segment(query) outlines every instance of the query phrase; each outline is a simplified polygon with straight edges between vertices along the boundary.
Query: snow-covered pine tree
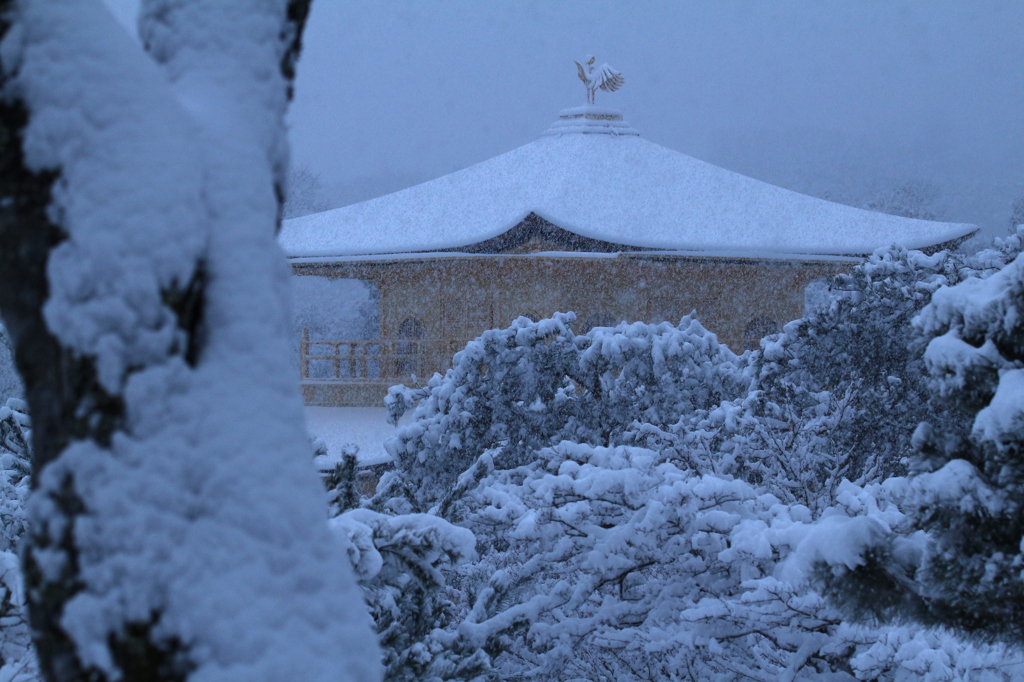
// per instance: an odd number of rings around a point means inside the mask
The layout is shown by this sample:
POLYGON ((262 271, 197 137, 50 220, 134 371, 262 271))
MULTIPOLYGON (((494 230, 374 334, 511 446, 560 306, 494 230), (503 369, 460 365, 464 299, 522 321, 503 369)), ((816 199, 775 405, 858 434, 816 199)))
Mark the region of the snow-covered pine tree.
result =
POLYGON ((8 551, 0 551, 0 678, 6 682, 38 682, 39 678, 36 659, 31 644, 30 630, 24 600, 24 589, 21 577, 21 572, 16 553, 8 551))
POLYGON ((476 558, 475 538, 469 530, 455 526, 433 514, 386 515, 363 508, 349 510, 332 520, 332 527, 350 543, 349 555, 375 624, 383 654, 386 682, 441 682, 447 680, 479 681, 497 678, 491 664, 491 656, 501 652, 500 648, 472 644, 458 634, 458 626, 466 614, 467 595, 461 590, 456 569, 476 558))
POLYGON ((0 680, 19 682, 36 681, 38 677, 35 655, 32 647, 18 556, 21 544, 27 530, 26 506, 31 482, 31 440, 30 425, 24 402, 17 398, 9 398, 0 410, 0 680))
POLYGON ((14 363, 13 348, 9 334, 4 326, 0 322, 0 397, 22 397, 23 391, 21 381, 14 363))
POLYGON ((366 680, 375 678, 378 662, 365 608, 328 529, 316 474, 309 465, 301 404, 289 359, 290 331, 286 265, 274 240, 288 161, 284 119, 309 0, 142 0, 139 42, 127 35, 100 0, 3 0, 0 5, 2 99, 0 115, 0 309, 12 338, 33 422, 33 493, 24 557, 26 591, 41 669, 48 682, 160 681, 253 679, 366 680))
MULTIPOLYGON (((863 488, 847 482, 840 485, 835 506, 820 511, 824 524, 804 506, 781 504, 778 498, 735 477, 696 473, 669 453, 628 446, 607 447, 567 442, 539 450, 531 462, 514 469, 485 468, 472 477, 479 485, 465 494, 463 525, 475 533, 480 560, 456 567, 447 577, 468 600, 428 640, 461 645, 461 651, 483 650, 501 679, 533 675, 553 680, 764 680, 909 679, 1007 682, 1023 672, 1000 647, 974 647, 945 632, 920 633, 912 628, 863 626, 845 622, 842 613, 804 585, 799 566, 813 563, 814 556, 793 556, 794 548, 834 550, 834 558, 847 556, 835 535, 855 541, 873 527, 907 528, 909 521, 893 502, 907 485, 903 478, 863 488)), ((455 647, 434 645, 434 657, 455 647)))
POLYGON ((1021 232, 964 261, 960 283, 939 289, 913 323, 927 345, 923 359, 931 380, 933 409, 940 418, 922 422, 915 434, 908 491, 900 503, 911 521, 902 532, 880 532, 856 551, 857 558, 844 564, 822 559, 815 575, 828 596, 859 616, 911 618, 927 624, 946 626, 981 637, 1005 640, 1020 645, 1024 640, 1024 582, 1020 578, 1024 557, 1024 509, 1020 492, 1024 483, 1024 391, 1018 388, 1024 372, 1024 262, 1019 255, 1021 232))
POLYGON ((38 678, 37 664, 31 642, 21 571, 18 559, 21 543, 27 531, 26 507, 31 483, 31 430, 25 402, 18 397, 3 397, 21 393, 20 385, 13 367, 6 330, 0 324, 0 402, 4 403, 0 410, 0 680, 15 682, 36 682, 38 678))
POLYGON ((32 459, 31 452, 31 428, 26 403, 18 398, 8 398, 4 406, 0 408, 0 468, 9 474, 16 484, 31 474, 32 459))
MULTIPOLYGON (((574 379, 590 396, 586 414, 582 418, 599 436, 600 445, 634 444, 648 434, 669 430, 676 434, 688 434, 706 423, 707 416, 724 402, 746 397, 752 386, 746 360, 737 356, 689 314, 676 325, 666 322, 655 324, 635 323, 594 329, 584 337, 578 361, 579 369, 574 379)), ((563 437, 580 442, 568 432, 563 437)))
POLYGON ((817 512, 832 505, 837 487, 843 480, 869 482, 907 471, 904 463, 916 453, 911 436, 923 419, 944 423, 949 429, 966 428, 969 421, 956 405, 930 402, 923 343, 910 323, 936 290, 969 277, 987 277, 1016 256, 1022 246, 1022 233, 1017 233, 970 257, 944 251, 931 255, 898 247, 881 248, 847 274, 839 275, 831 282, 829 298, 802 318, 786 325, 780 334, 767 337, 748 360, 755 378, 754 390, 739 400, 724 402, 708 422, 690 433, 702 433, 703 444, 720 462, 734 460, 737 475, 764 486, 786 502, 804 504, 817 512))
MULTIPOLYGON (((424 387, 410 389, 401 385, 390 388, 386 401, 393 424, 407 411, 414 408, 412 424, 399 428, 397 437, 386 445, 396 462, 396 472, 385 476, 378 498, 397 510, 426 512, 451 492, 460 474, 470 468, 485 451, 492 450, 496 466, 510 469, 528 460, 536 450, 560 440, 567 429, 579 432, 587 426, 578 424, 578 415, 585 411, 572 379, 576 375, 579 352, 571 326, 576 317, 570 313, 535 322, 521 316, 508 329, 487 331, 454 356, 453 367, 443 376, 435 374, 424 387), (404 497, 408 506, 395 507, 399 496, 404 497)), ((584 441, 594 436, 578 433, 584 441)))
POLYGON ((831 284, 832 296, 830 302, 813 310, 804 318, 787 324, 780 335, 766 339, 754 360, 765 399, 798 421, 811 421, 820 410, 824 391, 831 395, 830 400, 845 400, 842 417, 816 445, 817 452, 843 463, 843 477, 853 480, 873 480, 905 471, 904 459, 915 452, 910 440, 916 426, 924 419, 950 421, 929 403, 922 344, 918 343, 911 322, 939 287, 958 281, 958 261, 944 250, 931 256, 899 247, 886 247, 878 250, 847 274, 838 275, 831 284))
MULTIPOLYGON (((464 582, 456 571, 475 558, 475 538, 469 530, 455 526, 436 514, 384 514, 368 509, 359 492, 357 446, 350 444, 343 447, 341 460, 336 462, 333 469, 321 469, 332 513, 331 527, 348 545, 348 555, 377 632, 385 668, 384 682, 438 682, 459 680, 470 682, 494 678, 491 656, 500 652, 500 648, 473 645, 457 634, 457 625, 466 616, 468 597, 459 587, 464 582)), ((317 439, 313 443, 315 457, 321 467, 329 455, 324 441, 317 439)))
POLYGON ((916 319, 916 326, 929 342, 925 357, 940 402, 951 403, 970 414, 973 422, 967 435, 941 422, 924 423, 915 435, 922 455, 916 463, 911 507, 916 526, 927 531, 931 539, 919 573, 927 619, 971 632, 1000 637, 1024 644, 1024 457, 1024 256, 1019 256, 988 279, 973 278, 936 293, 930 306, 916 319))
MULTIPOLYGON (((414 407, 413 418, 387 446, 397 462, 397 472, 387 480, 378 502, 403 494, 415 510, 425 511, 462 490, 454 481, 489 450, 494 467, 507 470, 527 463, 539 449, 566 440, 597 445, 634 444, 660 438, 664 443, 681 439, 724 400, 746 396, 751 378, 743 362, 692 317, 686 316, 678 325, 638 323, 596 328, 578 337, 573 331, 574 314, 560 314, 536 322, 521 317, 505 330, 489 330, 454 357, 453 368, 443 376, 435 375, 424 388, 392 387, 387 399, 393 423, 414 407)), ((678 456, 689 457, 683 446, 678 456)))
POLYGON ((803 318, 787 324, 781 333, 764 338, 759 350, 730 362, 720 358, 710 364, 747 381, 746 391, 719 392, 718 402, 664 429, 639 419, 634 443, 662 452, 669 448, 688 458, 697 471, 738 476, 771 492, 786 504, 804 504, 816 515, 834 504, 837 487, 845 480, 875 481, 901 470, 903 458, 912 453, 911 436, 922 415, 934 415, 926 400, 923 348, 912 344, 911 318, 927 303, 933 290, 959 276, 960 263, 945 252, 931 256, 898 248, 885 248, 831 283, 829 298, 803 318))
MULTIPOLYGON (((440 567, 447 584, 459 587, 458 596, 420 647, 419 670, 453 670, 450 652, 484 661, 502 678, 540 675, 552 680, 755 679, 862 679, 1007 680, 1018 674, 1001 648, 972 647, 949 633, 848 624, 839 610, 808 588, 798 567, 856 559, 849 546, 891 531, 912 537, 897 548, 911 555, 915 546, 909 519, 898 507, 908 485, 899 477, 861 488, 837 476, 829 488, 809 486, 802 498, 791 490, 817 475, 816 433, 838 429, 833 408, 792 412, 793 425, 769 411, 744 357, 736 357, 691 319, 679 325, 623 325, 573 337, 565 317, 558 326, 524 320, 493 334, 493 352, 461 355, 454 371, 420 389, 396 389, 391 398, 396 414, 421 401, 396 443, 399 473, 412 462, 419 481, 425 468, 447 483, 429 501, 433 512, 474 532, 479 561, 440 567), (476 423, 475 440, 452 440, 478 397, 489 396, 488 414, 518 420, 558 417, 564 422, 543 423, 551 446, 520 448, 516 464, 499 460, 509 431, 501 424, 476 423), (765 439, 784 437, 795 428, 806 433, 782 450, 805 470, 774 477, 770 466, 753 475, 765 439), (568 359, 554 373, 536 359, 551 348, 531 349, 540 328, 552 329, 568 359), (547 404, 522 386, 553 395, 573 377, 559 410, 521 416, 525 406, 547 404), (500 384, 486 385, 511 366, 534 382, 514 381, 517 390, 504 393, 500 384), (446 462, 457 462, 463 473, 444 469, 446 462)), ((407 509, 408 503, 386 504, 396 488, 385 489, 375 502, 378 509, 407 509)))
MULTIPOLYGON (((358 453, 359 447, 353 444, 347 444, 342 448, 341 459, 335 462, 332 469, 319 469, 327 492, 332 517, 360 506, 358 453)), ((319 440, 314 442, 315 459, 320 461, 328 456, 326 446, 319 440)))

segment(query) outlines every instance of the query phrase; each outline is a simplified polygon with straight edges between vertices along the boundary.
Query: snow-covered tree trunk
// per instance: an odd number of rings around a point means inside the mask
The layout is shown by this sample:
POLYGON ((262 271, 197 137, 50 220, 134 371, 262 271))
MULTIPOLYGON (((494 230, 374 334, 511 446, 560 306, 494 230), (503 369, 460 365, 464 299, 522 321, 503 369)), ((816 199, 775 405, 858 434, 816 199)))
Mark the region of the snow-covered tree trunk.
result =
POLYGON ((10 332, 33 419, 33 496, 24 565, 31 620, 42 671, 48 680, 364 680, 378 676, 375 642, 342 549, 327 530, 323 495, 309 459, 301 406, 289 358, 288 269, 275 243, 288 162, 283 120, 310 0, 144 0, 139 27, 144 49, 121 29, 99 0, 6 0, 0 22, 3 95, 0 120, 0 309, 10 332))

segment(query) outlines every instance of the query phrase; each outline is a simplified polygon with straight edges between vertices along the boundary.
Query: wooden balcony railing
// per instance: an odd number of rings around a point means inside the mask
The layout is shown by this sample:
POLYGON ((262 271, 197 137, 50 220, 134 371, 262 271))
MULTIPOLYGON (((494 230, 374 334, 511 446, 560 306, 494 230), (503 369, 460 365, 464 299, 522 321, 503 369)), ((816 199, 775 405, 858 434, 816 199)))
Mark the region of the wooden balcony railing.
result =
MULTIPOLYGON (((374 380, 404 380, 415 374, 425 379, 437 371, 442 371, 448 367, 454 354, 465 347, 467 340, 441 339, 317 340, 310 340, 308 331, 304 331, 300 345, 300 368, 302 381, 316 381, 339 382, 374 380)), ((736 353, 758 346, 758 339, 719 338, 720 342, 726 344, 736 353)))
MULTIPOLYGON (((303 396, 306 404, 322 406, 382 406, 389 386, 410 381, 415 374, 420 382, 424 382, 435 372, 442 372, 449 367, 454 355, 465 347, 467 340, 443 339, 311 340, 304 331, 300 344, 300 366, 303 396)), ((725 343, 735 352, 742 353, 745 348, 756 347, 757 339, 720 338, 720 342, 725 343)))
POLYGON ((310 340, 308 330, 304 330, 300 344, 300 373, 303 381, 339 382, 392 379, 403 380, 415 375, 427 377, 436 371, 443 371, 449 364, 453 355, 465 346, 466 341, 447 339, 386 339, 364 340, 310 340))

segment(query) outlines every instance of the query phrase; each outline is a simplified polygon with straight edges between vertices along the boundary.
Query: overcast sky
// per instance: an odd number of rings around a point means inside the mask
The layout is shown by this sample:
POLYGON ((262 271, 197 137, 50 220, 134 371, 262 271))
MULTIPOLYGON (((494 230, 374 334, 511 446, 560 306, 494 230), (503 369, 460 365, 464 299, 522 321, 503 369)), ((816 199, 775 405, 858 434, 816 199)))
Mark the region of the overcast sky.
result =
MULTIPOLYGON (((1005 232, 1014 199, 1024 196, 1024 3, 1019 0, 801 1, 580 2, 372 0, 315 0, 307 32, 290 121, 295 163, 319 175, 334 206, 366 199, 463 168, 536 139, 562 109, 585 101, 573 62, 591 53, 623 72, 627 83, 618 93, 598 93, 598 104, 623 109, 627 121, 653 142, 791 189, 861 205, 901 184, 923 187, 938 218, 977 223, 993 234, 1005 232)), ((108 0, 129 24, 134 0, 108 0)))

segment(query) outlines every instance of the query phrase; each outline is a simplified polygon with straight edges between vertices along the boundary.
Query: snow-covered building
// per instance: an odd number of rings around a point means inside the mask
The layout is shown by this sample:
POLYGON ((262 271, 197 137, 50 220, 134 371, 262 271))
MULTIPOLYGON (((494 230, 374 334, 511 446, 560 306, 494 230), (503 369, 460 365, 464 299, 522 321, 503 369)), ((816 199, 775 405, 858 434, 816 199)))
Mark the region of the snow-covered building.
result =
POLYGON ((580 331, 621 321, 675 321, 695 309, 702 323, 736 350, 756 345, 759 338, 802 314, 807 286, 831 276, 880 246, 895 243, 912 248, 935 249, 955 244, 975 231, 975 226, 911 219, 853 208, 789 191, 712 165, 645 140, 614 110, 589 105, 564 111, 540 139, 470 168, 370 201, 286 221, 279 239, 297 275, 366 282, 376 298, 375 329, 354 338, 328 338, 305 331, 300 350, 306 402, 322 405, 379 404, 388 385, 445 369, 454 351, 486 329, 506 325, 521 314, 535 319, 560 311, 576 311, 580 331))

